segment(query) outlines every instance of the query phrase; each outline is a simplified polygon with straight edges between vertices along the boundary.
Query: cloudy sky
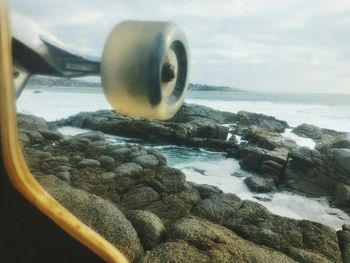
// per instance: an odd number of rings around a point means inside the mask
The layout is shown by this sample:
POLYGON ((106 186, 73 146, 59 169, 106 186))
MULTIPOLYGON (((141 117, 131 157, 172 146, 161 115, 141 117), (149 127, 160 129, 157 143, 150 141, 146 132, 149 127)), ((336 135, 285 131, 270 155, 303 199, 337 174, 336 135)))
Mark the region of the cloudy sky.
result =
POLYGON ((191 56, 190 82, 232 86, 248 90, 282 92, 305 92, 350 93, 350 0, 173 0, 49 0, 11 0, 11 7, 41 25, 75 50, 96 55, 101 55, 106 37, 115 24, 123 20, 133 19, 148 20, 162 20, 175 22, 183 28, 189 41, 191 56))

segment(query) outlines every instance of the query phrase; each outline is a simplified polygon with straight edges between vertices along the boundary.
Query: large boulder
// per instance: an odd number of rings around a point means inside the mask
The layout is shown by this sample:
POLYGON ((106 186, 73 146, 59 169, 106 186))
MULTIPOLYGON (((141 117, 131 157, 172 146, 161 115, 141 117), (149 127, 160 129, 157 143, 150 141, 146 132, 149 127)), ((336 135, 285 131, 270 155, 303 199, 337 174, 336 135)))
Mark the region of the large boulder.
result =
POLYGON ((19 113, 17 116, 17 122, 20 129, 29 130, 34 130, 43 129, 47 130, 48 128, 48 126, 45 120, 44 119, 33 115, 21 114, 19 113))
POLYGON ((255 172, 263 176, 273 178, 277 182, 281 180, 284 172, 284 168, 287 162, 288 156, 288 150, 283 148, 278 148, 272 151, 248 145, 240 148, 238 157, 240 160, 240 165, 242 169, 250 171, 255 172))
POLYGON ((346 149, 330 149, 325 153, 321 153, 316 150, 311 150, 307 148, 299 148, 290 152, 288 157, 288 161, 285 172, 284 177, 286 185, 291 188, 296 190, 316 196, 333 195, 336 187, 340 183, 347 185, 350 185, 350 174, 349 170, 350 150, 346 149))
POLYGON ((346 263, 350 262, 350 226, 348 225, 343 225, 343 229, 336 232, 339 240, 339 245, 342 255, 343 262, 346 263))
POLYGON ((166 232, 165 228, 162 222, 159 217, 158 217, 152 213, 146 211, 140 210, 132 210, 134 211, 129 211, 126 215, 128 219, 132 224, 136 230, 140 239, 144 249, 149 250, 154 248, 164 239, 166 232))
POLYGON ((310 138, 319 143, 326 145, 331 145, 332 143, 336 143, 336 142, 339 138, 340 137, 344 135, 346 133, 335 131, 336 130, 325 129, 318 127, 314 125, 304 123, 293 129, 292 132, 296 134, 301 137, 310 138))
POLYGON ((350 181, 350 149, 333 149, 332 151, 334 159, 334 160, 339 167, 344 170, 344 172, 348 174, 349 179, 350 181))
POLYGON ((143 251, 141 244, 136 231, 120 210, 113 204, 97 196, 78 189, 74 189, 64 182, 53 176, 38 177, 39 182, 43 185, 48 192, 52 195, 64 206, 69 210, 83 222, 100 234, 119 249, 131 261, 135 261, 142 255, 143 251))
POLYGON ((277 189, 273 179, 271 178, 264 178, 257 176, 249 176, 251 177, 247 177, 244 181, 248 187, 252 192, 265 193, 267 193, 273 191, 277 189))
POLYGON ((212 122, 219 124, 226 123, 230 123, 235 118, 236 114, 228 112, 224 112, 216 110, 213 109, 205 106, 193 104, 187 104, 185 103, 176 114, 172 119, 170 119, 171 122, 182 123, 201 120, 209 120, 212 122))
POLYGON ((274 117, 265 115, 263 114, 253 113, 245 111, 239 111, 235 119, 238 125, 243 126, 249 127, 252 126, 256 126, 264 130, 271 132, 276 132, 281 133, 285 131, 285 129, 289 127, 289 126, 286 121, 279 120, 274 117))
POLYGON ((266 246, 272 248, 285 254, 300 262, 340 262, 340 254, 338 246, 338 242, 335 231, 330 228, 320 224, 304 220, 299 221, 271 214, 266 208, 261 205, 251 201, 243 201, 242 205, 236 212, 226 219, 223 225, 230 229, 242 237, 257 244, 266 246))
POLYGON ((208 198, 204 200, 196 206, 194 208, 192 212, 195 215, 209 220, 213 222, 221 224, 229 217, 237 211, 242 203, 240 198, 233 194, 228 193, 218 194, 212 195, 208 198))
POLYGON ((194 119, 189 122, 169 122, 152 121, 143 119, 127 117, 119 114, 113 111, 102 110, 97 112, 85 113, 81 113, 59 121, 55 122, 56 125, 61 126, 65 126, 67 125, 95 130, 114 135, 133 137, 153 141, 165 142, 179 144, 186 144, 187 140, 195 138, 204 138, 211 139, 226 140, 228 133, 228 128, 220 125, 215 121, 208 118, 203 120, 194 119))
POLYGON ((254 244, 244 240, 227 229, 218 225, 214 224, 202 219, 194 218, 184 218, 176 222, 170 228, 168 232, 168 237, 167 241, 157 248, 147 253, 141 262, 145 263, 152 262, 215 262, 220 263, 239 262, 262 262, 277 262, 295 262, 294 260, 280 253, 254 244))
POLYGON ((350 185, 346 185, 342 183, 338 183, 334 191, 334 199, 337 204, 342 206, 346 206, 350 207, 350 185))

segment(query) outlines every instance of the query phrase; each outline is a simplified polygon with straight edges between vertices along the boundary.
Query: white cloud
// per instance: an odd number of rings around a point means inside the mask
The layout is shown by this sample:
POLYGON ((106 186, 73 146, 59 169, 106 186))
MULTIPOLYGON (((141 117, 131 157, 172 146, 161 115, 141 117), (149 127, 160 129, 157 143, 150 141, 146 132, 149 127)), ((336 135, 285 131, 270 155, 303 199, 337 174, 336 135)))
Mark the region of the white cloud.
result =
POLYGON ((135 0, 132 1, 122 0, 115 1, 109 0, 94 1, 90 0, 63 1, 59 0, 12 0, 13 8, 21 12, 45 27, 70 46, 96 54, 100 54, 106 37, 115 24, 126 19, 169 20, 178 23, 186 33, 190 43, 192 61, 191 80, 195 82, 202 82, 236 86, 256 90, 280 90, 282 86, 290 91, 325 92, 331 90, 335 92, 350 92, 350 37, 348 33, 350 25, 350 0, 291 0, 287 1, 273 0, 135 0))

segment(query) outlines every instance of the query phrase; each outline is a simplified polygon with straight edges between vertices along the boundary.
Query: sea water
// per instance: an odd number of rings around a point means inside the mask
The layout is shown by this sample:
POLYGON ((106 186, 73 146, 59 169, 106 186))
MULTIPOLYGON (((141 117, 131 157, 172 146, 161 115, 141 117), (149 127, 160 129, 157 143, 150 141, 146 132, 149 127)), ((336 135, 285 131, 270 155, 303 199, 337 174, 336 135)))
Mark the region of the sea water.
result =
MULTIPOLYGON (((305 219, 325 224, 339 230, 342 224, 350 221, 349 217, 343 211, 330 207, 328 198, 312 198, 285 190, 276 193, 258 194, 250 192, 243 181, 252 174, 240 169, 238 161, 234 159, 227 159, 225 154, 221 153, 170 145, 154 145, 144 144, 145 146, 155 148, 167 157, 169 165, 182 170, 189 181, 214 185, 228 193, 233 193, 244 199, 253 200, 262 204, 272 212, 279 215, 299 219, 305 219)), ((343 131, 350 131, 350 95, 294 94, 269 94, 245 92, 213 92, 197 91, 189 93, 186 101, 211 107, 220 110, 232 112, 243 110, 270 115, 286 121, 292 126, 297 126, 303 123, 310 123, 321 127, 343 131)), ((37 93, 37 89, 26 89, 17 102, 17 111, 22 113, 33 114, 44 118, 49 121, 67 117, 82 111, 92 111, 111 108, 101 91, 93 88, 85 89, 57 88, 52 89, 46 88, 37 93)), ((283 136, 293 139, 300 145, 312 148, 316 145, 312 140, 297 136, 287 129, 283 136)), ((143 143, 141 140, 114 136, 107 136, 112 143, 143 143)), ((70 127, 64 127, 59 130, 66 135, 74 135, 87 131, 70 127)))

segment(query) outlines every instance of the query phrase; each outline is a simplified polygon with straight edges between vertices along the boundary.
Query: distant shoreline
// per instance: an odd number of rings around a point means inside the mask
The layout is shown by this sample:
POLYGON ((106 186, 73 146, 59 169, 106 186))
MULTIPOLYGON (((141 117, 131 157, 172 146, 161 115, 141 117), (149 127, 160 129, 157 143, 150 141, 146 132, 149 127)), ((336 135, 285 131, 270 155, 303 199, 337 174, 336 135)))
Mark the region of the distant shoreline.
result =
MULTIPOLYGON (((83 80, 76 79, 62 78, 49 77, 41 76, 34 76, 27 83, 28 87, 33 88, 42 88, 40 87, 49 88, 69 87, 76 88, 100 88, 102 87, 100 82, 87 81, 83 80)), ((187 88, 191 91, 213 91, 236 92, 247 92, 237 88, 225 86, 217 86, 202 84, 196 84, 190 83, 187 88)))

